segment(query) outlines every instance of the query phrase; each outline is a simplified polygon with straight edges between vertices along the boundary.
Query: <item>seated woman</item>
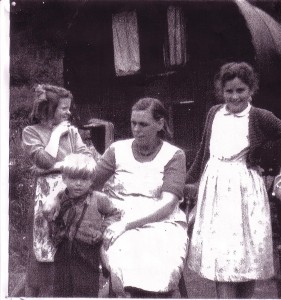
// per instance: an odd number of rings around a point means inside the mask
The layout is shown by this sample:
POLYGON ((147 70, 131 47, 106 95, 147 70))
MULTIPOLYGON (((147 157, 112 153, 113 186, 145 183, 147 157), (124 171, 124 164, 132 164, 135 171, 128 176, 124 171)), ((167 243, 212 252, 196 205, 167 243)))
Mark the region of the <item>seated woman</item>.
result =
POLYGON ((104 184, 104 190, 116 206, 124 212, 121 221, 111 225, 104 233, 104 258, 111 274, 112 288, 117 296, 126 297, 128 292, 133 297, 170 297, 173 291, 177 289, 185 261, 187 249, 187 233, 186 216, 179 208, 179 204, 182 199, 186 173, 184 152, 166 141, 170 133, 168 126, 168 114, 160 101, 153 98, 142 98, 132 107, 131 120, 131 127, 134 138, 115 142, 107 150, 101 158, 97 165, 94 185, 104 184))

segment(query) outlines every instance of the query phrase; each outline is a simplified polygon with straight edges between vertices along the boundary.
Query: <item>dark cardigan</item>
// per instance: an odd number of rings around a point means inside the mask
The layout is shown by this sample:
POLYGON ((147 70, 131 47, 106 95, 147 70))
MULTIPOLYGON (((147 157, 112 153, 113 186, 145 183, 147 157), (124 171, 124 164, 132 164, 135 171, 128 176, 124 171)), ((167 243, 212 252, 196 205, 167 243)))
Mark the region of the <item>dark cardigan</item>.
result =
MULTIPOLYGON (((253 168, 259 166, 264 169, 264 175, 275 175, 278 173, 281 163, 281 120, 276 117, 273 113, 264 109, 257 108, 252 106, 249 113, 249 135, 250 147, 247 159, 247 164, 248 168, 253 168)), ((212 106, 207 116, 200 146, 193 164, 187 173, 186 183, 194 183, 199 180, 204 170, 206 164, 210 156, 210 141, 213 121, 216 113, 223 105, 223 104, 212 106)))

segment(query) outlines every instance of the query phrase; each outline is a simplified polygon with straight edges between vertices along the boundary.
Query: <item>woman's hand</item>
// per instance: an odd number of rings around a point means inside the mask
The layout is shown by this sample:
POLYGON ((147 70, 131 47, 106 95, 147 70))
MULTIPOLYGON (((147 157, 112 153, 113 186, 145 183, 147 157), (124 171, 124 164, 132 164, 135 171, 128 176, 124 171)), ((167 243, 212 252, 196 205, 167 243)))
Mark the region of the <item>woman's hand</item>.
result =
POLYGON ((119 221, 120 222, 116 222, 107 227, 108 228, 104 231, 103 238, 103 245, 106 250, 114 243, 117 238, 123 234, 126 230, 126 223, 119 221))

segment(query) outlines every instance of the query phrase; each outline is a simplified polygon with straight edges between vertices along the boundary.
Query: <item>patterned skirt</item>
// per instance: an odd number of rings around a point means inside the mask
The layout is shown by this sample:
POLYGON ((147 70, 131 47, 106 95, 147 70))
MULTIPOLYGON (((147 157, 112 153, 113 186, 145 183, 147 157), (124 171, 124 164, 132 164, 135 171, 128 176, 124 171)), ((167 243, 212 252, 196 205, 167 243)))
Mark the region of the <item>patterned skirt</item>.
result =
POLYGON ((56 249, 53 244, 50 238, 49 231, 49 225, 46 219, 44 218, 42 210, 43 210, 43 205, 48 201, 52 200, 56 197, 59 192, 65 189, 65 185, 62 181, 61 174, 49 174, 51 175, 42 176, 38 177, 37 181, 35 197, 34 217, 33 230, 33 250, 37 261, 42 262, 53 262, 56 249))
POLYGON ((199 188, 197 208, 194 227, 189 251, 188 264, 189 268, 193 270, 203 277, 214 281, 237 282, 260 279, 266 279, 272 277, 274 273, 273 264, 272 232, 271 225, 270 210, 267 193, 262 177, 254 170, 248 169, 244 160, 232 161, 227 162, 212 158, 207 164, 201 180, 199 188))

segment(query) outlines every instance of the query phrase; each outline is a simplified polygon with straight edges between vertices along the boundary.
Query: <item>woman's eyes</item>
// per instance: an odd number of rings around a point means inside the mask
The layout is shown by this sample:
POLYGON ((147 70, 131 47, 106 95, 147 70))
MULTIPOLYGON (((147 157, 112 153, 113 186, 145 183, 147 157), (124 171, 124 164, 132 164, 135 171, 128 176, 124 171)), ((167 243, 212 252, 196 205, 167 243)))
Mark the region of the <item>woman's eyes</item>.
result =
POLYGON ((146 127, 150 125, 149 124, 141 122, 139 123, 133 121, 131 122, 132 126, 134 126, 138 125, 142 127, 146 127))
POLYGON ((230 89, 232 90, 225 90, 225 93, 231 94, 235 92, 240 93, 242 93, 246 90, 242 88, 240 89, 235 90, 237 91, 230 89))

